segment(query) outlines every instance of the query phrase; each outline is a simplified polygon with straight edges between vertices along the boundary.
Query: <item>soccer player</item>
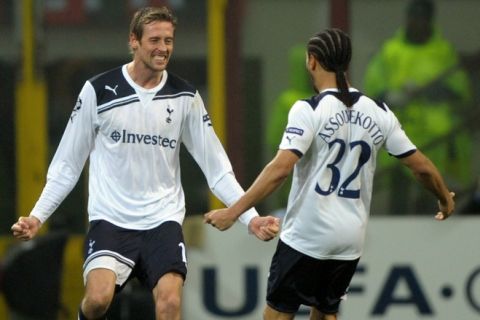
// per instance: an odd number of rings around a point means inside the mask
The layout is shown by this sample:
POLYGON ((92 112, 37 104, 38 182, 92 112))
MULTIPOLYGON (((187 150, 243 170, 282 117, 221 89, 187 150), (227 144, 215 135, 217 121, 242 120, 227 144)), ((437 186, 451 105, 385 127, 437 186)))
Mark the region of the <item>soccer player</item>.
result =
POLYGON ((418 180, 438 198, 440 210, 434 218, 441 220, 447 219, 454 209, 453 193, 449 191, 435 166, 412 143, 401 128, 397 118, 384 103, 374 101, 350 86, 345 75, 352 56, 351 42, 348 35, 337 29, 329 29, 314 36, 308 41, 306 65, 318 95, 308 99, 297 101, 290 110, 288 121, 277 155, 263 170, 253 184, 241 198, 228 209, 212 211, 204 215, 204 220, 222 231, 228 229, 240 215, 275 190, 294 169, 293 180, 279 242, 271 264, 268 282, 267 303, 264 313, 264 319, 292 319, 301 304, 311 306, 310 319, 334 320, 362 253, 366 227, 369 214, 376 157, 382 146, 411 170, 418 180))
MULTIPOLYGON (((182 142, 201 168, 213 193, 228 206, 244 193, 234 176, 229 160, 213 129, 211 122, 198 91, 184 80, 166 70, 173 51, 176 19, 172 12, 165 7, 158 8, 148 7, 135 12, 130 27, 129 44, 133 57, 131 62, 91 78, 83 86, 63 136, 48 171, 47 182, 38 201, 28 217, 21 217, 11 228, 15 237, 24 240, 30 240, 76 184, 87 158, 90 158, 89 179, 89 229, 86 237, 84 270, 85 292, 79 311, 78 319, 103 319, 115 294, 133 275, 152 291, 155 304, 156 319, 180 319, 182 287, 187 273, 185 248, 181 226, 185 215, 185 202, 180 178, 179 155, 182 142)), ((270 216, 261 218, 255 210, 250 210, 239 218, 261 240, 270 240, 278 230, 278 219, 270 216)))

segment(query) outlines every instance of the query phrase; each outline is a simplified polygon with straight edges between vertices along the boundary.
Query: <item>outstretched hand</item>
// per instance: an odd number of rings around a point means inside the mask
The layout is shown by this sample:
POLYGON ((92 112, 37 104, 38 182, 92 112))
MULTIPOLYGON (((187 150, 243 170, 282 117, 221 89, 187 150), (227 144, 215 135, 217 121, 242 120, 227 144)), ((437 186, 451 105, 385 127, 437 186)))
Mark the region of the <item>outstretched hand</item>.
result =
POLYGON ((443 204, 439 201, 438 203, 440 211, 436 214, 435 219, 440 221, 443 220, 447 219, 453 213, 455 205, 454 199, 455 194, 454 192, 450 192, 450 197, 451 198, 447 199, 447 203, 443 204))
POLYGON ((30 216, 28 217, 20 217, 16 223, 12 225, 11 230, 15 238, 25 241, 30 240, 37 234, 41 226, 41 222, 35 217, 30 216))

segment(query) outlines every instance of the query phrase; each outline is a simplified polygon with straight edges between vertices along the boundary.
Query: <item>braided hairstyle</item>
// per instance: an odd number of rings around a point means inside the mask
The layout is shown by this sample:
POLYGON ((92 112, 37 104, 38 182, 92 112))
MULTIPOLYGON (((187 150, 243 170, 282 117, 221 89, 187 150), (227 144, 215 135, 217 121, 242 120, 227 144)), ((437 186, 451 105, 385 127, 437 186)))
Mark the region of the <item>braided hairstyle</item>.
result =
POLYGON ((339 29, 332 28, 334 29, 328 29, 315 35, 308 41, 307 52, 315 57, 315 58, 327 72, 335 72, 336 76, 336 83, 340 93, 339 99, 348 107, 351 107, 353 103, 352 99, 350 95, 345 74, 349 66, 351 60, 352 52, 351 42, 349 36, 339 29))

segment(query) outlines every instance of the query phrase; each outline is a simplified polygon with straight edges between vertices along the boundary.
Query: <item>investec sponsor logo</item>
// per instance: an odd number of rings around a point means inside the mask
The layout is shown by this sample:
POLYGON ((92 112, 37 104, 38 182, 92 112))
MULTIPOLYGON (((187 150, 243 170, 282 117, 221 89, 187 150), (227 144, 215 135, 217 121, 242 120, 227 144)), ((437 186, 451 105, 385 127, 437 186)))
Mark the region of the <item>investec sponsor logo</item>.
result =
POLYGON ((157 146, 168 148, 175 149, 177 142, 177 140, 164 137, 160 135, 142 134, 128 132, 125 130, 118 131, 116 130, 111 133, 110 137, 116 142, 131 144, 141 144, 157 146))

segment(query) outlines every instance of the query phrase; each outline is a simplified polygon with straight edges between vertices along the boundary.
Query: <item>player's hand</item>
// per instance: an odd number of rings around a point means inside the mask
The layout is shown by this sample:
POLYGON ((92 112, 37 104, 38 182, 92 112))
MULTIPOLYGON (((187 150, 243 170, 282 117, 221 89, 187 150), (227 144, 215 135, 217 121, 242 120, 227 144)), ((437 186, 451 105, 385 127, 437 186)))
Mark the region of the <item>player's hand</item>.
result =
POLYGON ((222 209, 212 210, 204 215, 204 222, 209 224, 221 231, 224 231, 228 229, 235 223, 236 219, 235 215, 231 211, 229 208, 224 208, 222 209))
POLYGON ((454 199, 455 194, 454 192, 450 192, 450 196, 445 204, 443 204, 439 201, 438 203, 440 211, 436 214, 435 219, 440 221, 446 219, 453 213, 455 205, 454 199))
POLYGON ((280 229, 280 219, 272 216, 267 216, 263 217, 257 216, 252 219, 249 224, 249 231, 255 235, 259 239, 263 241, 268 241, 273 239, 278 233, 280 229))
POLYGON ((38 232, 41 226, 41 222, 36 218, 32 216, 27 217, 20 217, 17 222, 12 225, 11 230, 15 238, 25 241, 31 240, 38 232))

